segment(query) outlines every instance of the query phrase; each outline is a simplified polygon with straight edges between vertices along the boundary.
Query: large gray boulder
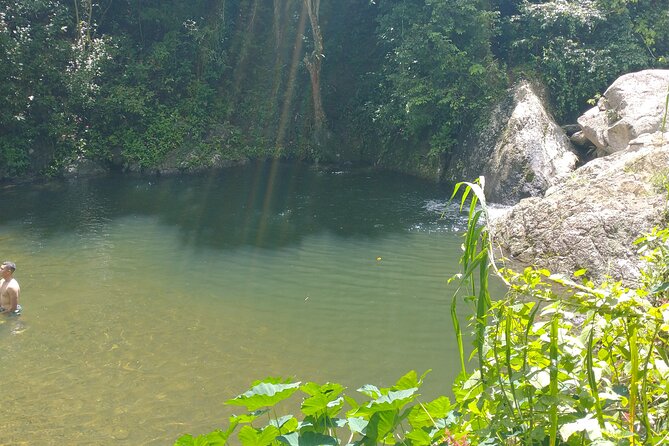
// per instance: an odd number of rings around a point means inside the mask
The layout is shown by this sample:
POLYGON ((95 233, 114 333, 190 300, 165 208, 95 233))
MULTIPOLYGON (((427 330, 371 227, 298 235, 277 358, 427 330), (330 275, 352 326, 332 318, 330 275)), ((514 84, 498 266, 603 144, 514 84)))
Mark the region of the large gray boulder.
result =
POLYGON ((590 109, 578 119, 584 134, 597 148, 598 156, 603 156, 625 149, 630 141, 645 133, 653 133, 660 129, 665 110, 665 100, 669 87, 669 70, 645 70, 639 72, 627 74, 620 77, 610 86, 599 100, 597 106, 590 109))
POLYGON ((498 104, 489 117, 487 127, 477 135, 475 142, 466 144, 453 154, 452 161, 445 172, 444 179, 456 182, 475 178, 482 175, 486 177, 486 195, 489 201, 502 204, 516 204, 521 198, 541 195, 551 186, 573 171, 578 161, 571 144, 563 129, 556 124, 546 109, 537 88, 527 81, 521 81, 512 90, 508 98, 498 104))
POLYGON ((553 272, 567 274, 582 268, 587 268, 589 277, 600 280, 608 276, 632 284, 638 280, 641 264, 633 247, 633 241, 645 232, 668 223, 667 192, 669 169, 669 133, 658 133, 644 135, 631 143, 625 150, 606 157, 596 159, 575 171, 566 181, 549 189, 543 198, 527 198, 491 222, 492 234, 504 255, 523 264, 546 268, 553 272))

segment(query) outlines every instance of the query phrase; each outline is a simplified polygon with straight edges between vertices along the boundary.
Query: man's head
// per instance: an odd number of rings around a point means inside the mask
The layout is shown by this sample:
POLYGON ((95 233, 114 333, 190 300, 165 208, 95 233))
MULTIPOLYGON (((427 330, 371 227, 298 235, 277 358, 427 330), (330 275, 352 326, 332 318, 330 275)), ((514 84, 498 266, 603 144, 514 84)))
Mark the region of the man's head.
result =
POLYGON ((3 277, 11 277, 16 269, 16 267, 15 263, 8 261, 4 261, 0 267, 0 275, 3 277))

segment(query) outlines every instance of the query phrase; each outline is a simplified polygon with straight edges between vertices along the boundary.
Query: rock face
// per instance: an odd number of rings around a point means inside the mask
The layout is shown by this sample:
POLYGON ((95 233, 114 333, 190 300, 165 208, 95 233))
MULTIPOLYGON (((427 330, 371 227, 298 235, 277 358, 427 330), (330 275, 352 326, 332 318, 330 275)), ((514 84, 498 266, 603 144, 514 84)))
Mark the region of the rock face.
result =
POLYGON ((589 277, 600 280, 607 276, 630 283, 635 283, 639 276, 640 264, 632 244, 640 235, 656 226, 667 225, 668 219, 667 187, 669 172, 669 133, 659 133, 647 134, 629 144, 628 148, 606 157, 595 159, 577 170, 564 182, 549 189, 543 198, 527 198, 491 222, 491 230, 504 255, 524 264, 546 268, 553 272, 566 274, 586 267, 589 277))
POLYGON ((665 110, 665 100, 669 85, 669 70, 646 70, 638 72, 627 74, 619 78, 610 86, 599 100, 597 106, 589 110, 578 119, 584 134, 597 148, 598 156, 604 156, 625 149, 630 141, 645 133, 652 133, 659 130, 665 110))
POLYGON ((556 124, 546 110, 535 88, 528 81, 521 81, 512 91, 510 98, 498 105, 491 115, 488 126, 478 137, 476 143, 464 145, 459 152, 453 155, 453 159, 458 160, 446 170, 444 178, 454 182, 473 179, 483 174, 486 178, 486 196, 490 202, 505 204, 516 204, 521 198, 541 195, 551 186, 559 182, 561 178, 573 171, 578 161, 565 131, 556 124))
POLYGON ((91 177, 104 175, 108 173, 108 169, 107 167, 93 161, 87 159, 81 156, 71 161, 63 170, 63 176, 67 178, 86 177, 91 177))

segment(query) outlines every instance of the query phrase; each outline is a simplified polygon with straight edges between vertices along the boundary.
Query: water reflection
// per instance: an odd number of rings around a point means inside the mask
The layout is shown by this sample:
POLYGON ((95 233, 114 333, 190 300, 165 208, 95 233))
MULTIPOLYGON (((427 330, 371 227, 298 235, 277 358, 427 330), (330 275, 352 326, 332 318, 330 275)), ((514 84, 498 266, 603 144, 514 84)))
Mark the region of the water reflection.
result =
POLYGON ((445 219, 439 217, 446 208, 442 205, 448 196, 448 188, 413 178, 407 178, 397 181, 393 174, 361 171, 319 171, 298 163, 284 163, 274 166, 270 163, 255 163, 241 168, 196 176, 133 178, 122 177, 54 182, 31 188, 17 187, 3 190, 3 200, 12 202, 14 212, 0 214, 0 224, 5 224, 17 218, 45 238, 65 231, 90 233, 98 231, 108 222, 129 215, 156 216, 162 223, 178 227, 183 244, 220 248, 233 248, 247 245, 265 248, 275 248, 298 244, 306 236, 328 231, 342 237, 374 237, 414 229, 436 230, 453 227, 462 219, 453 212, 447 213, 445 219))

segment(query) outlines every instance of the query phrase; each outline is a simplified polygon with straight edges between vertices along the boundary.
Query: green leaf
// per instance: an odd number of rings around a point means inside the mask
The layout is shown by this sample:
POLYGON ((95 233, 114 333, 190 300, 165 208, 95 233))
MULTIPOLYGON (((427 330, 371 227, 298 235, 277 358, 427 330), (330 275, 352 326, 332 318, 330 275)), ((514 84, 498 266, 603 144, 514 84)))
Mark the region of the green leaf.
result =
POLYGON ((417 429, 424 427, 433 427, 436 419, 445 418, 452 409, 452 405, 448 397, 442 396, 430 402, 417 404, 413 407, 408 417, 411 426, 417 429))
POLYGON ((398 380, 394 387, 393 385, 393 390, 404 390, 413 388, 417 388, 421 387, 425 378, 432 370, 428 369, 418 378, 415 371, 411 371, 398 380))
POLYGON ((664 282, 657 285, 650 290, 651 293, 653 294, 662 292, 667 291, 669 290, 669 282, 664 282))
POLYGON ((486 72, 485 68, 482 65, 478 64, 472 64, 469 69, 469 74, 473 76, 476 75, 480 75, 486 72))
POLYGON ((278 428, 279 430, 290 431, 297 429, 298 425, 297 419, 292 415, 286 415, 277 419, 271 419, 270 424, 278 428))
POLYGON ((368 420, 358 417, 349 417, 347 419, 349 427, 352 433, 356 433, 363 434, 368 424, 368 420))
POLYGON ((193 446, 194 444, 194 438, 191 434, 186 434, 178 438, 174 445, 175 446, 193 446))
POLYGON ((332 427, 341 428, 346 426, 347 422, 347 420, 343 418, 332 418, 330 419, 329 420, 328 427, 332 427))
POLYGON ((432 444, 432 439, 428 433, 423 430, 413 430, 406 435, 406 439, 411 440, 411 444, 416 446, 421 445, 427 446, 432 444))
POLYGON ((292 383, 288 380, 284 381, 278 378, 268 378, 263 381, 256 381, 250 390, 230 400, 226 401, 227 404, 247 407, 247 411, 253 411, 265 407, 271 407, 278 403, 290 397, 300 386, 300 382, 292 383))
POLYGON ((589 440, 593 441, 602 438, 602 434, 598 420, 588 416, 571 423, 567 423, 562 425, 559 430, 562 439, 566 441, 576 432, 584 432, 587 436, 589 440))
POLYGON ((274 426, 270 425, 261 430, 254 429, 254 428, 249 425, 242 427, 238 435, 239 440, 243 446, 266 446, 274 441, 280 434, 279 430, 274 426))
POLYGON ((366 418, 370 417, 375 413, 390 410, 400 410, 405 405, 411 401, 417 396, 416 392, 418 388, 414 388, 410 389, 397 391, 390 391, 386 394, 362 407, 358 408, 355 412, 349 415, 360 415, 366 418))
POLYGON ((268 409, 263 409, 261 410, 257 410, 250 413, 239 415, 234 415, 229 418, 229 422, 232 424, 247 424, 252 422, 260 416, 268 412, 268 409))
POLYGON ((197 438, 196 441, 195 446, 224 446, 227 442, 229 435, 221 431, 215 431, 197 438), (200 440, 204 441, 202 443, 198 442, 200 440))
POLYGON ((290 446, 299 446, 299 436, 298 432, 291 432, 291 433, 280 436, 276 438, 281 442, 290 446))
POLYGON ((394 387, 395 390, 402 390, 420 387, 422 383, 422 378, 426 375, 424 374, 419 381, 417 374, 413 369, 398 380, 394 387))
POLYGON ((334 446, 338 444, 337 440, 331 436, 326 435, 314 432, 307 431, 300 435, 296 432, 287 435, 279 436, 278 440, 290 446, 334 446))
POLYGON ((331 417, 336 415, 343 405, 343 399, 339 395, 344 391, 344 387, 339 384, 327 383, 321 386, 314 383, 307 383, 300 389, 311 396, 303 401, 301 408, 303 413, 308 416, 324 413, 331 417))
POLYGON ((381 393, 379 389, 375 386, 370 384, 367 384, 358 389, 358 391, 370 397, 375 399, 380 397, 381 393))
POLYGON ((188 434, 183 436, 178 439, 174 446, 224 446, 227 442, 229 436, 232 431, 229 430, 225 432, 218 430, 213 431, 213 432, 195 437, 188 434))
POLYGON ((398 414, 397 410, 387 410, 374 413, 370 419, 370 421, 367 427, 364 442, 367 444, 375 444, 382 443, 385 438, 389 433, 393 432, 396 427, 398 420, 398 414))

